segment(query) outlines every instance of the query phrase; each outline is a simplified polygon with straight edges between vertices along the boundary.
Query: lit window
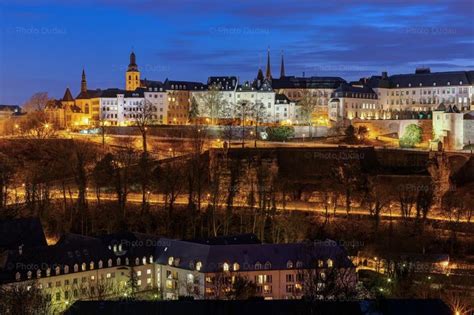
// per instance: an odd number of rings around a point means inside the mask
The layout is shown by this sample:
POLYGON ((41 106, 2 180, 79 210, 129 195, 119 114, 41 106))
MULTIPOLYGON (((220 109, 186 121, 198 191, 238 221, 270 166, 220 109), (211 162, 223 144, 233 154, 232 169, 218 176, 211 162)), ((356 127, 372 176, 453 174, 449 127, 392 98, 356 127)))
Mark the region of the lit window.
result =
POLYGON ((202 266, 202 262, 198 261, 196 264, 196 270, 199 271, 201 270, 202 266))
POLYGON ((262 266, 260 262, 257 262, 255 265, 255 269, 258 270, 262 269, 262 266))
POLYGON ((168 258, 168 265, 172 265, 174 260, 174 256, 173 258, 172 256, 168 258))
POLYGON ((271 269, 271 263, 270 262, 266 262, 264 267, 266 268, 264 269, 271 269))
POLYGON ((328 259, 327 262, 327 264, 329 268, 333 267, 333 261, 330 259, 328 259))
POLYGON ((240 269, 240 265, 238 263, 234 263, 233 265, 233 269, 234 271, 238 271, 240 269))
POLYGON ((223 266, 223 271, 229 271, 229 264, 228 263, 224 263, 223 266))
POLYGON ((151 269, 147 269, 147 273, 148 275, 151 274, 151 269))
POLYGON ((289 269, 293 268, 293 263, 291 260, 287 262, 287 268, 289 269))
POLYGON ((137 276, 141 276, 141 271, 137 271, 137 276))

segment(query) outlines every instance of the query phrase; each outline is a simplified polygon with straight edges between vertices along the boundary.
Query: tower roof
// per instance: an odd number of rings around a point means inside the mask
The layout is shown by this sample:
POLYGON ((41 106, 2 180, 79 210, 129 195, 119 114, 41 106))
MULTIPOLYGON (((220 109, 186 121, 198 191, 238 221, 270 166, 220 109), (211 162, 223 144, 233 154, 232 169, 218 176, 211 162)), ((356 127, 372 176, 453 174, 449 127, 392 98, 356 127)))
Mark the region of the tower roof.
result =
POLYGON ((266 79, 270 80, 272 77, 271 73, 270 56, 270 49, 268 49, 267 53, 267 57, 266 74, 266 79))
POLYGON ((64 95, 62 99, 62 101, 74 101, 74 100, 71 93, 69 88, 67 88, 64 95))
POLYGON ((285 73, 284 58, 283 52, 282 50, 281 59, 281 67, 280 78, 281 78, 285 77, 285 73))
POLYGON ((136 63, 136 57, 134 52, 132 51, 130 55, 130 62, 128 66, 128 70, 126 71, 138 71, 138 67, 136 63))

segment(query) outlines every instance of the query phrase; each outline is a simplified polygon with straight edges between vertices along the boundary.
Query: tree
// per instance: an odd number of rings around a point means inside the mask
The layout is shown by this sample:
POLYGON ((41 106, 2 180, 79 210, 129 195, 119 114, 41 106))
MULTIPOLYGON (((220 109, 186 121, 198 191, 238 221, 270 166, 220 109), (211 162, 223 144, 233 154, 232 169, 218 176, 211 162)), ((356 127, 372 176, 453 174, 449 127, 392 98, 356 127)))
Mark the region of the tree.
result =
POLYGON ((145 98, 140 104, 138 108, 139 113, 135 116, 134 122, 135 126, 137 126, 140 132, 142 139, 142 143, 143 153, 146 154, 147 152, 147 133, 149 125, 153 122, 154 116, 156 109, 150 101, 145 98))
POLYGON ((415 147, 417 144, 421 143, 422 139, 422 128, 415 124, 411 124, 406 127, 404 134, 400 139, 399 143, 400 147, 409 148, 415 147))
POLYGON ((344 142, 348 144, 353 144, 357 143, 356 129, 351 125, 350 125, 345 129, 344 134, 344 142))
POLYGON ((318 102, 318 97, 310 90, 304 89, 299 100, 297 104, 299 108, 300 116, 303 123, 308 126, 308 133, 310 138, 312 138, 312 128, 313 114, 317 108, 318 102))
POLYGON ((15 171, 13 160, 5 154, 0 152, 0 210, 4 210, 7 206, 8 198, 8 193, 9 185, 13 179, 15 171))
POLYGON ((208 85, 208 90, 202 94, 199 95, 199 100, 202 106, 202 111, 200 111, 202 115, 209 117, 211 124, 216 124, 220 114, 224 105, 222 94, 220 90, 220 85, 215 83, 209 86, 208 85))
POLYGON ((198 103, 196 100, 197 99, 193 96, 191 99, 191 101, 189 113, 189 121, 195 124, 197 124, 197 119, 199 116, 200 115, 198 103))
POLYGON ((230 289, 227 294, 227 298, 231 300, 247 300, 256 296, 256 291, 257 287, 255 283, 247 279, 249 278, 238 275, 234 278, 230 289))
POLYGON ((286 141, 290 138, 294 137, 294 128, 291 126, 278 126, 276 127, 267 127, 266 131, 268 135, 268 139, 271 141, 286 141))
POLYGON ((23 104, 23 110, 27 112, 28 113, 38 111, 44 111, 45 108, 48 101, 49 101, 49 97, 47 92, 37 92, 30 97, 30 99, 23 104))
POLYGON ((42 314, 51 314, 53 310, 51 304, 51 298, 44 294, 44 291, 40 289, 35 281, 26 282, 17 284, 10 286, 0 286, 0 314, 10 315, 17 314, 31 315, 42 314))

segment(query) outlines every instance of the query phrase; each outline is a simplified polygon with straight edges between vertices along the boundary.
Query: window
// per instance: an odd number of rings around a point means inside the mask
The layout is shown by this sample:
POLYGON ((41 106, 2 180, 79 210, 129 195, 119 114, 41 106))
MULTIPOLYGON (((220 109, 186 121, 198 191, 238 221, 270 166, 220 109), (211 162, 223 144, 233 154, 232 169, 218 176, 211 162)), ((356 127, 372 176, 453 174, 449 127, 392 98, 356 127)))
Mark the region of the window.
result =
POLYGON ((229 271, 229 264, 228 263, 224 263, 223 266, 223 271, 229 271))
POLYGON ((151 269, 147 269, 147 274, 150 275, 151 273, 151 269))
POLYGON ((141 274, 141 271, 137 271, 137 276, 141 276, 142 272, 141 274))
POLYGON ((66 265, 64 267, 64 272, 65 274, 69 273, 69 267, 70 266, 66 265))
POLYGON ((78 272, 78 264, 75 264, 73 268, 74 272, 78 272))
POLYGON ((172 256, 168 258, 168 265, 173 265, 174 257, 173 258, 172 256))
POLYGON ((255 269, 258 270, 262 269, 262 264, 259 262, 258 261, 255 265, 255 269))
POLYGON ((21 274, 18 272, 16 272, 15 277, 16 281, 22 280, 21 279, 21 274))
POLYGON ((198 261, 196 264, 196 270, 199 271, 201 270, 202 266, 202 262, 198 261))
POLYGON ((287 274, 286 277, 286 282, 294 282, 295 276, 294 278, 294 274, 287 274))
POLYGON ((98 268, 100 268, 98 269, 103 268, 103 263, 101 259, 98 263, 98 268))
POLYGON ((303 266, 303 265, 302 261, 297 261, 296 264, 296 268, 302 268, 303 266))
POLYGON ((330 259, 328 259, 327 262, 328 267, 331 268, 333 267, 333 261, 330 259))
POLYGON ((233 265, 233 269, 234 271, 238 271, 240 269, 240 265, 238 263, 234 263, 233 265))
POLYGON ((108 267, 112 267, 112 259, 109 259, 108 262, 108 267))

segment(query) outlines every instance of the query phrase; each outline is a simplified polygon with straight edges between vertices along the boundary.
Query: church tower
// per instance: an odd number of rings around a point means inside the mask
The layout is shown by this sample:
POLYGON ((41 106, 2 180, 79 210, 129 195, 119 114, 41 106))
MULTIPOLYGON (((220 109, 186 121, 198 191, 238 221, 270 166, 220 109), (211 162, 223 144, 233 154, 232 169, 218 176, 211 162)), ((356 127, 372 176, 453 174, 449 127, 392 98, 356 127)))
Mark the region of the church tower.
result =
POLYGON ((281 65, 280 74, 280 78, 284 78, 285 77, 285 73, 284 58, 283 52, 282 50, 281 57, 281 65))
POLYGON ((130 62, 128 68, 126 72, 126 90, 129 91, 134 91, 138 88, 140 87, 140 71, 139 73, 138 67, 136 63, 136 57, 133 51, 130 55, 130 62))
POLYGON ((268 47, 267 56, 267 61, 266 70, 266 74, 265 78, 268 80, 271 80, 272 78, 271 72, 270 57, 270 50, 268 47))
POLYGON ((81 93, 87 93, 87 84, 85 71, 84 68, 82 72, 81 89, 81 93))

